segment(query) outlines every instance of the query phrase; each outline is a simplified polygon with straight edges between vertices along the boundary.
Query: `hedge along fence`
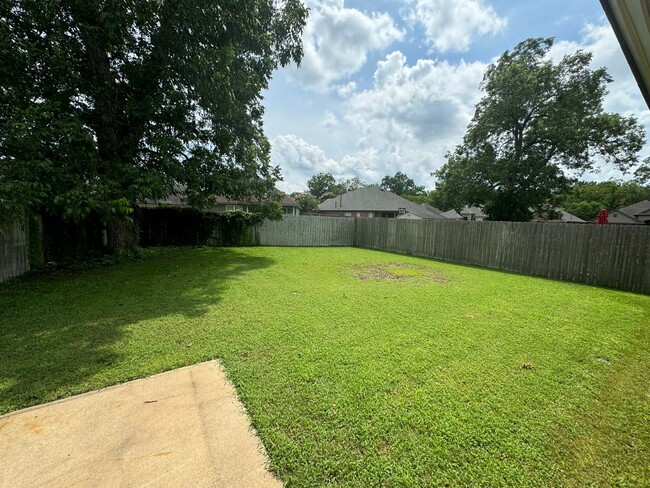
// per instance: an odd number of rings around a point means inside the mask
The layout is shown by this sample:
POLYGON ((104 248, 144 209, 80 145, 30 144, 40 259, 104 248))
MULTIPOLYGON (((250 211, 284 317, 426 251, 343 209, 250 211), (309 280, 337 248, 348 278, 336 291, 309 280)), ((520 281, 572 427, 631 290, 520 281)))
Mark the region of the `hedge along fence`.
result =
POLYGON ((531 222, 479 222, 439 220, 356 219, 356 247, 395 252, 557 279, 611 287, 638 292, 650 293, 650 226, 632 225, 590 225, 531 222))
POLYGON ((262 220, 258 215, 240 212, 230 212, 214 213, 202 212, 191 208, 164 207, 160 208, 145 208, 139 209, 137 220, 140 246, 192 245, 233 246, 247 246, 259 244, 258 226, 262 220))

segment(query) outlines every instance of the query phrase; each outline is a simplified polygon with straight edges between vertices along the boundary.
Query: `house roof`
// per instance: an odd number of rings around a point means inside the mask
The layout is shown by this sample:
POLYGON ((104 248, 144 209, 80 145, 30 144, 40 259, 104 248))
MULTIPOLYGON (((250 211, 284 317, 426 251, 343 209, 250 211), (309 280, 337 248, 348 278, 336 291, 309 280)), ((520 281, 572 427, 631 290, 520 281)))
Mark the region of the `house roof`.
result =
MULTIPOLYGON (((634 215, 630 215, 619 209, 609 212, 609 218, 615 218, 617 222, 620 222, 634 224, 639 223, 639 221, 634 215)), ((592 222, 594 222, 598 219, 593 219, 592 222)))
POLYGON ((477 217, 487 218, 488 216, 486 215, 481 207, 474 206, 470 207, 466 206, 461 209, 459 213, 462 215, 469 215, 469 214, 473 215, 477 217))
POLYGON ((555 210, 558 210, 561 214, 561 220, 568 222, 586 222, 586 221, 570 213, 563 210, 563 209, 558 208, 555 210))
POLYGON ((629 222, 623 222, 632 224, 645 223, 645 217, 650 216, 650 200, 643 200, 632 205, 619 208, 610 212, 610 215, 619 214, 616 218, 619 219, 622 217, 629 220, 629 222), (644 216, 643 220, 639 219, 644 216))
POLYGON ((325 200, 319 206, 319 211, 361 211, 384 212, 396 212, 401 208, 423 219, 439 219, 443 217, 421 206, 407 200, 389 191, 380 189, 381 188, 373 186, 360 188, 336 197, 325 200))
MULTIPOLYGON (((541 212, 534 211, 533 220, 544 221, 562 221, 572 223, 582 223, 586 222, 586 221, 560 208, 556 207, 551 207, 555 212, 559 212, 560 216, 559 219, 549 219, 546 212, 539 213, 541 212)), ((530 210, 533 211, 532 207, 530 210)))
MULTIPOLYGON (((222 196, 217 196, 215 199, 215 203, 218 205, 222 205, 226 204, 230 205, 237 204, 246 204, 257 203, 256 200, 235 200, 222 196)), ((299 205, 294 199, 287 195, 284 195, 283 198, 282 205, 288 207, 299 207, 299 205)))
POLYGON ((650 200, 643 200, 632 205, 625 207, 619 208, 617 210, 626 214, 630 216, 635 216, 645 214, 650 210, 650 200))
POLYGON ((445 212, 441 212, 442 216, 449 219, 462 219, 468 215, 473 215, 480 218, 486 218, 488 217, 484 212, 482 208, 474 206, 473 207, 465 206, 458 212, 453 209, 445 212))
MULTIPOLYGON (((157 200, 147 199, 142 203, 143 206, 148 207, 166 206, 173 207, 184 207, 188 206, 185 200, 185 196, 183 190, 177 190, 177 193, 167 196, 166 198, 157 200)), ((230 199, 224 196, 217 196, 215 199, 215 205, 224 205, 247 204, 256 203, 255 199, 246 201, 230 199)), ((288 207, 299 207, 299 205, 294 199, 287 195, 283 195, 282 205, 288 207)))
POLYGON ((650 108, 650 7, 646 1, 615 0, 601 0, 601 4, 613 29, 615 34, 647 104, 650 108))
POLYGON ((442 216, 443 214, 443 212, 439 209, 428 204, 424 203, 423 202, 420 206, 433 213, 442 216))
MULTIPOLYGON (((488 218, 483 209, 480 207, 473 206, 473 207, 466 206, 458 212, 453 209, 442 213, 441 215, 449 219, 462 219, 463 217, 471 214, 476 218, 488 218)), ((568 222, 585 222, 585 221, 574 215, 559 208, 553 208, 561 214, 560 220, 568 222)))
POLYGON ((442 213, 442 216, 448 219, 462 219, 463 217, 457 212, 453 209, 450 210, 442 213))

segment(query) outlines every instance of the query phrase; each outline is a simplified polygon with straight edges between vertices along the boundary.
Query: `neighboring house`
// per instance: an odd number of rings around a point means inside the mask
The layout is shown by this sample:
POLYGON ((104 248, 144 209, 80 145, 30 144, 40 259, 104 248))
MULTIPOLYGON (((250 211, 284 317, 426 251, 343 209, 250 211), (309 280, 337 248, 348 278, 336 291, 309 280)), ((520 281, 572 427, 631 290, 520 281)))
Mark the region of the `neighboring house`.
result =
POLYGON ((429 211, 440 216, 443 216, 443 212, 439 209, 428 204, 424 203, 420 204, 420 206, 429 211))
POLYGON ((584 220, 559 208, 556 207, 552 209, 559 213, 560 217, 557 219, 549 219, 547 215, 538 212, 534 212, 531 220, 534 221, 564 222, 571 223, 587 223, 584 220))
MULTIPOLYGON (((453 209, 442 213, 445 218, 457 220, 482 221, 485 221, 489 219, 488 215, 484 213, 483 209, 480 207, 473 207, 465 206, 458 212, 453 209)), ((548 221, 581 223, 585 221, 559 208, 555 208, 553 209, 561 214, 560 219, 550 220, 545 216, 537 212, 533 213, 532 221, 548 221)))
MULTIPOLYGON (((221 196, 216 196, 215 201, 216 205, 208 211, 213 212, 222 212, 228 210, 237 210, 248 211, 250 206, 256 202, 234 200, 221 196)), ((181 194, 172 195, 160 200, 146 200, 140 205, 147 208, 166 207, 187 207, 185 200, 181 194)), ((284 215, 300 215, 300 208, 298 203, 291 197, 284 195, 282 203, 284 215)))
POLYGON ((650 200, 644 200, 642 201, 626 207, 620 208, 609 213, 608 220, 610 224, 643 224, 650 225, 650 200))
MULTIPOLYGON (((252 202, 248 202, 228 199, 228 198, 219 195, 216 199, 216 206, 213 211, 219 212, 231 210, 232 211, 237 210, 248 211, 252 202)), ((287 195, 284 195, 282 203, 284 215, 300 215, 300 206, 294 199, 287 195)))
MULTIPOLYGON (((424 206, 413 203, 389 191, 383 190, 375 186, 360 188, 326 200, 319 205, 319 214, 329 216, 345 217, 390 218, 400 217, 414 219, 444 219, 442 215, 430 210, 424 206)), ((438 212, 434 207, 430 207, 438 212)))
POLYGON ((481 221, 487 220, 489 218, 480 207, 473 207, 465 206, 458 212, 454 209, 442 213, 442 217, 449 219, 458 220, 481 221))

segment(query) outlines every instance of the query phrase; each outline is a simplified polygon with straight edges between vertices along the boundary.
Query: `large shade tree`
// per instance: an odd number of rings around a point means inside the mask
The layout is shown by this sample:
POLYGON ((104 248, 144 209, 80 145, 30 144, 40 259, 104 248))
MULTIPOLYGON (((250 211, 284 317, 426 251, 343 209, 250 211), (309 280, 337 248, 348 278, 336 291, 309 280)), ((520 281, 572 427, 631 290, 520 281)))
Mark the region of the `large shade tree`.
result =
POLYGON ((295 192, 290 195, 299 205, 301 213, 312 213, 318 211, 319 200, 311 194, 307 192, 295 192))
POLYGON ((401 196, 408 195, 419 196, 424 194, 424 187, 416 185, 413 179, 408 177, 407 175, 401 172, 397 172, 394 176, 387 175, 382 179, 380 187, 385 190, 387 190, 401 196))
POLYGON ((644 133, 635 118, 604 112, 602 104, 610 78, 604 68, 590 69, 591 54, 581 51, 565 56, 558 62, 553 62, 548 56, 553 39, 528 39, 502 55, 486 71, 482 84, 485 95, 479 102, 462 143, 448 157, 446 164, 434 174, 438 177, 438 189, 456 208, 465 204, 483 205, 492 220, 530 220, 532 209, 541 209, 555 195, 566 189, 576 175, 595 170, 599 164, 609 163, 624 171, 638 163, 637 154, 644 143, 644 133))
POLYGON ((331 173, 319 173, 312 176, 307 182, 307 186, 311 195, 321 200, 327 198, 368 186, 365 182, 361 181, 359 177, 354 177, 347 179, 336 180, 331 173))
POLYGON ((268 195, 281 174, 269 161, 269 144, 263 132, 261 94, 276 67, 302 60, 301 34, 308 14, 300 0, 0 0, 0 216, 10 216, 22 210, 51 211, 69 218, 82 218, 92 212, 114 219, 129 213, 135 202, 147 198, 163 198, 181 187, 192 205, 208 205, 215 194, 235 197, 268 195))

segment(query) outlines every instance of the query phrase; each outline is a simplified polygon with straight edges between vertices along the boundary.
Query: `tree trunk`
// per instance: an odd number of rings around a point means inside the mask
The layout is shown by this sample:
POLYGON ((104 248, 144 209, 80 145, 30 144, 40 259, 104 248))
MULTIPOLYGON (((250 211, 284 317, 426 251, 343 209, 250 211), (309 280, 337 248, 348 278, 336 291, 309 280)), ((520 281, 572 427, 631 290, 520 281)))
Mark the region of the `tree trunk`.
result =
POLYGON ((133 222, 124 220, 112 220, 107 223, 106 230, 106 248, 111 251, 116 251, 132 249, 137 246, 137 233, 135 224, 133 222))

